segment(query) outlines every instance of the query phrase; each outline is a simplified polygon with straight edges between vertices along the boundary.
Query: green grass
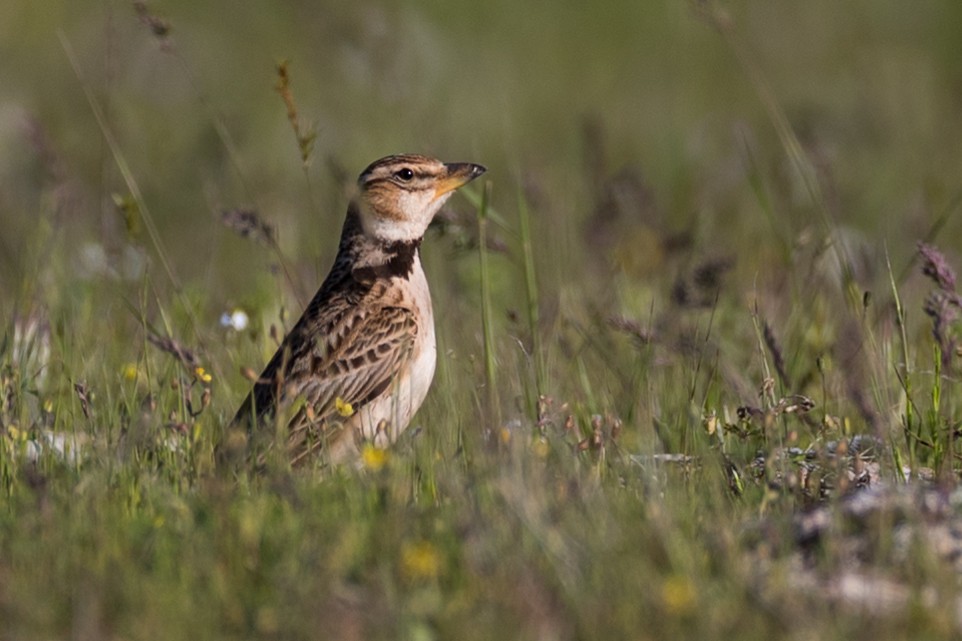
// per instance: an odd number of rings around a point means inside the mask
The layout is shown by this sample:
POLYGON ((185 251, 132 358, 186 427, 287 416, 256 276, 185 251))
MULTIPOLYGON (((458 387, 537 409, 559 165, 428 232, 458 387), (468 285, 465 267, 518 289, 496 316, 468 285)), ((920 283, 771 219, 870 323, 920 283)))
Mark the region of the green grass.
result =
POLYGON ((75 3, 6 3, 0 14, 0 335, 0 639, 312 638, 387 639, 943 638, 959 633, 958 570, 930 536, 942 523, 957 523, 955 503, 934 518, 921 502, 851 520, 843 503, 863 470, 895 497, 922 476, 950 498, 960 469, 962 411, 953 291, 922 275, 916 241, 931 242, 949 266, 962 270, 959 9, 951 0, 830 2, 614 2, 590 11, 578 6, 526 7, 513 2, 383 4, 323 9, 311 4, 153 2, 143 10, 111 0, 87 8, 75 3), (455 197, 422 248, 438 318, 439 364, 432 392, 407 434, 387 456, 360 468, 223 472, 212 455, 249 384, 242 370, 259 370, 330 265, 351 180, 369 161, 402 150, 486 164, 486 181, 455 197), (222 211, 251 210, 275 230, 243 238, 221 223, 222 211), (815 545, 796 542, 801 515, 823 506, 832 525, 815 545), (220 326, 220 317, 241 308, 252 321, 242 332, 220 326), (874 447, 860 457, 835 450, 857 435, 874 447), (857 575, 872 595, 860 601, 842 588, 857 575))

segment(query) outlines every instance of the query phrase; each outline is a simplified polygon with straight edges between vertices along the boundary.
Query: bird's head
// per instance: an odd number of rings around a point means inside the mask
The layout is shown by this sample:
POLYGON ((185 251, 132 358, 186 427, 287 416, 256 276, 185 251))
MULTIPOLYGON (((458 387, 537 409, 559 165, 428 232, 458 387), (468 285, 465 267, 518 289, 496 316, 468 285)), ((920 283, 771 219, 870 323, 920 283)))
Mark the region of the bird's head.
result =
POLYGON ((444 163, 429 157, 411 154, 387 156, 369 165, 358 177, 358 202, 361 221, 365 234, 386 242, 413 241, 421 238, 436 213, 454 191, 485 172, 486 167, 471 163, 444 163))

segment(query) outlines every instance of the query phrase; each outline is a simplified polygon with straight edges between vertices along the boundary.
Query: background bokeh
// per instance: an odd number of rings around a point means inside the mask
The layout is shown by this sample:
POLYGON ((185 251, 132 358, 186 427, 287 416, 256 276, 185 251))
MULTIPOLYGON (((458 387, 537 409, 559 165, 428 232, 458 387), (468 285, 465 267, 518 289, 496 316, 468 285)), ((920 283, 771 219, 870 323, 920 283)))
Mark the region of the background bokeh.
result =
POLYGON ((820 588, 799 589, 797 556, 762 578, 763 557, 794 537, 793 512, 846 489, 845 444, 862 435, 878 446, 873 481, 928 473, 956 479, 959 369, 948 290, 936 296, 916 265, 918 240, 934 243, 946 265, 962 266, 962 4, 955 0, 685 0, 355 2, 4 0, 0 5, 0 412, 0 613, 24 637, 121 638, 314 637, 335 628, 341 638, 490 638, 507 630, 523 638, 856 638, 941 637, 958 628, 958 614, 925 604, 957 601, 958 576, 924 545, 894 560, 882 527, 876 557, 836 541, 819 552, 827 583, 853 558, 867 558, 916 600, 890 620, 840 615, 820 588), (259 369, 330 267, 353 179, 368 162, 397 151, 485 164, 490 185, 489 273, 481 274, 476 210, 484 187, 479 181, 451 200, 422 247, 436 308, 440 357, 433 392, 385 470, 334 470, 296 477, 288 469, 224 484, 210 476, 213 444, 250 384, 241 371, 259 369), (228 229, 221 216, 242 209, 276 229, 276 248, 228 229), (278 86, 277 66, 285 60, 300 133, 314 134, 306 161, 278 86), (90 453, 64 457, 50 446, 32 467, 14 453, 47 442, 81 443, 90 453), (146 342, 159 334, 194 352, 204 372, 188 366, 146 342), (783 519, 763 526, 764 552, 745 554, 744 522, 760 516, 783 519), (241 309, 251 320, 241 331, 223 326, 221 316, 241 309), (492 333, 485 339, 481 322, 483 295, 491 298, 492 333), (801 468, 832 481, 785 480, 801 468), (814 412, 794 414, 798 394, 813 400, 814 412), (931 318, 945 321, 937 352, 931 318), (519 233, 527 219, 532 227, 530 249, 519 233), (494 433, 496 457, 478 444, 494 433))
MULTIPOLYGON (((126 2, 9 2, 0 10, 2 199, 7 284, 25 264, 22 241, 38 220, 57 212, 55 227, 72 241, 62 249, 72 255, 87 242, 112 242, 119 223, 110 194, 127 192, 83 93, 85 84, 99 101, 183 279, 215 278, 212 296, 238 297, 250 276, 237 266, 249 253, 240 241, 225 237, 212 214, 225 207, 252 206, 278 225, 285 250, 300 261, 331 249, 343 206, 333 186, 329 162, 353 176, 372 159, 403 149, 487 163, 497 206, 511 208, 523 176, 537 181, 547 201, 536 213, 538 230, 559 243, 555 227, 574 234, 591 211, 584 127, 591 123, 605 143, 604 164, 612 172, 629 165, 639 167, 654 208, 673 226, 698 225, 703 242, 731 246, 772 233, 744 179, 751 163, 772 180, 794 180, 757 88, 724 39, 699 14, 697 2, 610 2, 588 8, 577 3, 455 2, 334 4, 299 2, 198 3, 170 1, 149 3, 148 11, 170 23, 167 52, 126 2), (279 60, 289 60, 295 98, 303 121, 312 123, 318 135, 306 182, 284 106, 273 89, 279 60), (68 209, 43 200, 42 180, 61 180, 71 194, 68 209), (74 50, 84 78, 73 71, 58 35, 74 50), (227 130, 235 148, 227 149, 216 128, 227 130)), ((955 193, 959 171, 962 64, 957 36, 962 12, 953 2, 738 2, 725 5, 736 36, 820 168, 834 219, 889 244, 898 256, 913 251, 896 240, 920 236, 955 193)), ((790 238, 813 222, 803 194, 775 204, 778 228, 790 238)), ((959 227, 950 223, 942 234, 954 238, 959 227)))

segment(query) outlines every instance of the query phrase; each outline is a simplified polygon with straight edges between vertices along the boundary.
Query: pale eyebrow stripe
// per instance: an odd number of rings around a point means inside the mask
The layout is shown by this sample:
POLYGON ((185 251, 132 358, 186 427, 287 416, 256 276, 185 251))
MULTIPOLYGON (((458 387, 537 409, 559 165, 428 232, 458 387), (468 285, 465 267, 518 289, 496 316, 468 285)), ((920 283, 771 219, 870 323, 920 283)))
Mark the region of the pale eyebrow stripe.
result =
POLYGON ((405 187, 415 185, 421 181, 428 181, 437 179, 438 173, 432 169, 427 169, 410 166, 408 163, 398 163, 393 165, 382 167, 387 174, 377 176, 371 175, 366 179, 365 184, 368 185, 378 182, 388 181, 393 182, 394 174, 401 169, 408 168, 412 170, 414 174, 414 180, 408 183, 395 183, 405 187))

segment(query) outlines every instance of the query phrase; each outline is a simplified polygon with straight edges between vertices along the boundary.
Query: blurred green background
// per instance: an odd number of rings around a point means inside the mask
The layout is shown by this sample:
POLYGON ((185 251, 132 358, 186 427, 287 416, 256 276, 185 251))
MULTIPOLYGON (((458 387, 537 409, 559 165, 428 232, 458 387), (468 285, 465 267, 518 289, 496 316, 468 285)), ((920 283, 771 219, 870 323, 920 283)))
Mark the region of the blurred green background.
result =
MULTIPOLYGON (((113 242, 119 220, 110 194, 127 192, 82 90, 92 90, 153 214, 182 279, 212 278, 212 297, 238 298, 250 276, 236 262, 248 254, 242 242, 223 235, 213 211, 251 205, 279 226, 284 249, 300 260, 331 249, 344 205, 331 180, 330 160, 354 177, 369 161, 405 149, 486 163, 495 186, 496 207, 512 208, 523 176, 537 180, 547 202, 537 213, 539 227, 579 231, 592 206, 586 181, 585 122, 595 123, 606 143, 604 160, 612 171, 629 164, 639 167, 661 217, 680 227, 698 219, 706 241, 740 249, 743 238, 761 240, 772 232, 746 185, 747 157, 780 182, 793 180, 771 122, 743 65, 709 23, 698 18, 698 3, 608 1, 589 8, 572 2, 275 3, 150 2, 148 11, 170 23, 166 53, 128 2, 6 2, 0 10, 0 176, 6 287, 10 288, 29 263, 22 241, 44 216, 71 240, 61 249, 71 255, 85 242, 113 242), (273 89, 279 60, 288 60, 300 117, 317 131, 308 189, 284 106, 273 89), (51 202, 38 182, 61 180, 70 202, 51 202), (73 48, 84 78, 73 71, 57 33, 73 48), (217 135, 222 125, 236 146, 232 153, 217 135)), ((873 241, 889 241, 895 254, 912 251, 897 241, 919 236, 958 190, 962 127, 962 59, 959 42, 962 8, 948 1, 793 2, 764 0, 725 3, 734 32, 829 182, 824 186, 835 220, 871 234, 873 241)), ((776 205, 777 227, 790 238, 813 222, 802 193, 776 205)), ((950 223, 942 237, 957 238, 959 225, 950 223)))
MULTIPOLYGON (((517 621, 523 638, 679 638, 765 638, 809 629, 811 639, 956 629, 951 609, 908 610, 899 628, 798 601, 793 569, 765 584, 740 543, 745 519, 793 510, 821 495, 766 492, 785 469, 753 469, 757 453, 870 434, 885 446, 883 477, 897 479, 900 461, 952 468, 960 404, 956 371, 936 372, 930 322, 919 309, 930 287, 912 263, 919 239, 933 241, 957 267, 962 249, 962 4, 956 0, 506 1, 355 2, 5 1, 0 6, 0 311, 8 338, 34 323, 48 350, 32 360, 9 339, 0 346, 2 382, 0 484, 10 500, 0 512, 0 611, 29 636, 118 629, 118 638, 192 637, 193 627, 237 636, 300 631, 308 639, 331 620, 382 636, 486 638, 517 621), (494 215, 489 240, 497 381, 485 381, 475 206, 482 184, 455 198, 422 247, 437 314, 440 356, 434 388, 393 465, 381 476, 334 470, 321 481, 282 474, 221 485, 207 476, 217 431, 249 388, 240 367, 259 369, 276 346, 268 327, 291 323, 332 262, 351 181, 369 162, 397 151, 486 164, 494 215), (720 438, 716 423, 737 429, 736 408, 798 393, 815 399, 815 418, 781 417, 776 429, 720 438), (213 404, 189 417, 181 389, 198 401, 203 378, 145 343, 148 326, 193 348, 213 378, 213 404), (9 453, 52 430, 83 437, 94 454, 75 465, 49 455, 33 468, 9 453), (233 232, 220 222, 223 211, 250 209, 277 229, 279 252, 233 232), (285 60, 301 131, 317 134, 306 164, 276 83, 285 60), (622 440, 601 455, 578 448, 595 418, 622 440), (653 453, 693 455, 706 463, 677 473, 638 460, 653 453), (483 429, 497 429, 506 456, 485 458, 477 442, 483 429), (251 315, 251 328, 237 333, 220 326, 221 314, 239 308, 251 315), (908 310, 904 344, 897 327, 892 282, 908 310), (786 371, 760 401, 758 390, 780 358, 786 371), (527 252, 517 235, 527 210, 534 243, 527 252), (539 289, 526 293, 524 262, 532 259, 539 289), (549 409, 537 413, 537 392, 552 397, 549 409), (733 470, 741 470, 747 488, 734 492, 733 470), (502 422, 485 404, 493 394, 502 422), (771 609, 755 608, 761 592, 771 609)), ((892 573, 956 599, 957 575, 937 562, 911 564, 892 573)), ((840 545, 821 557, 831 569, 850 558, 840 545)))

